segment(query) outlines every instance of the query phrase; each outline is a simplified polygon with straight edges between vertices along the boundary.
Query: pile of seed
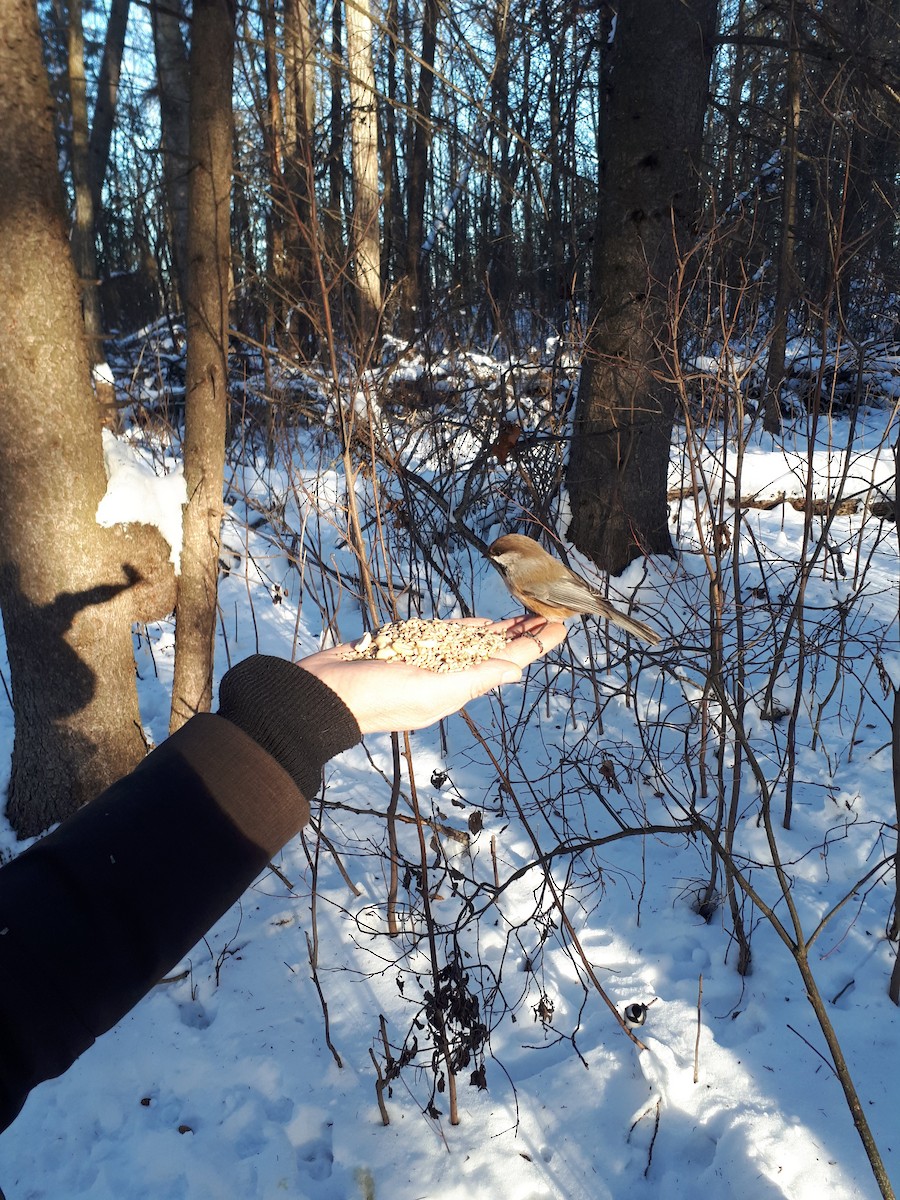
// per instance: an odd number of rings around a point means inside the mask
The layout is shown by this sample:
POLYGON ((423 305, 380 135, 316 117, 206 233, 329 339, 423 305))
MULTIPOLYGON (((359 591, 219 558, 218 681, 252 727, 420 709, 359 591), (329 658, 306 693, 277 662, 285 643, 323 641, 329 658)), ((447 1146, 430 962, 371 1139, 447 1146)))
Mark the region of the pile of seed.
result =
POLYGON ((502 656, 507 640, 504 634, 485 631, 477 627, 434 620, 413 619, 406 621, 392 622, 384 626, 374 635, 367 633, 343 657, 350 659, 361 658, 388 661, 400 661, 435 672, 445 672, 461 670, 495 656, 502 656))

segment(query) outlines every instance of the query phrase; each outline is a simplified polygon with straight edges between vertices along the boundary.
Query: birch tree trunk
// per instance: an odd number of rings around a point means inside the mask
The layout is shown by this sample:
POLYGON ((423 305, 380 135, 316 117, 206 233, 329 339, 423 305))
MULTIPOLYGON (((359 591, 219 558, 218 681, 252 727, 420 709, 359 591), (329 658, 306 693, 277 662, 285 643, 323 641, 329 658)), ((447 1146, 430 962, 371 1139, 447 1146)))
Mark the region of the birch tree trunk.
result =
POLYGON ((353 210, 351 224, 351 241, 357 301, 357 330, 360 347, 368 345, 377 334, 382 304, 380 265, 378 128, 373 57, 373 26, 368 0, 346 0, 347 46, 351 116, 350 128, 353 194, 353 210))

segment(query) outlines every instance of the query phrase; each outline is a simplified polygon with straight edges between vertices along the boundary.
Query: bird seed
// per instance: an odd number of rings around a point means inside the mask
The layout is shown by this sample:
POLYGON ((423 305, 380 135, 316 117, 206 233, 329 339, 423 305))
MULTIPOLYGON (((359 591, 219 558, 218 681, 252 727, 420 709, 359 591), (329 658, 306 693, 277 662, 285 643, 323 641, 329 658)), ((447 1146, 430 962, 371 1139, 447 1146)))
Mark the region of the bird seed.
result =
POLYGON ((437 620, 412 619, 388 623, 373 635, 367 633, 343 655, 347 659, 374 659, 382 661, 397 661, 439 673, 462 670, 495 656, 502 656, 508 640, 503 633, 493 632, 477 627, 437 620))

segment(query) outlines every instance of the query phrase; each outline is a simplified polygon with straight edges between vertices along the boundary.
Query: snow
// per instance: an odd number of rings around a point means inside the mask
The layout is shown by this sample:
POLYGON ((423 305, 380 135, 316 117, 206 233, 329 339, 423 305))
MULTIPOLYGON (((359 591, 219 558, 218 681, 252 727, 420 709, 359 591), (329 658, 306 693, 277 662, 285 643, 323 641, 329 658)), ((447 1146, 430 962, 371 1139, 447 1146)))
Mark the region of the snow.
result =
POLYGON ((104 361, 93 365, 92 370, 93 379, 111 387, 115 385, 115 380, 113 372, 110 365, 104 361))
MULTIPOLYGON (((401 890, 400 937, 385 935, 385 817, 392 767, 390 738, 373 736, 329 765, 323 806, 313 806, 327 842, 308 828, 174 971, 62 1078, 40 1085, 0 1143, 0 1184, 8 1200, 367 1200, 695 1200, 876 1200, 878 1191, 796 966, 773 928, 748 901, 738 901, 752 936, 753 972, 739 976, 727 901, 704 920, 694 908, 710 869, 702 838, 675 827, 700 799, 697 724, 703 703, 710 599, 703 549, 720 491, 736 494, 721 440, 712 432, 701 447, 710 495, 671 506, 679 559, 633 564, 612 589, 665 634, 657 652, 593 640, 597 690, 590 681, 585 631, 574 621, 568 643, 520 683, 470 705, 471 728, 459 718, 411 737, 420 806, 436 832, 427 857, 442 960, 456 948, 490 1037, 483 1090, 468 1083, 475 1060, 458 1074, 460 1125, 450 1126, 446 1092, 433 1094, 439 1117, 425 1116, 433 1080, 428 1053, 403 1069, 384 1096, 391 1124, 380 1123, 372 1052, 383 1070, 382 1018, 395 1056, 409 1033, 429 1045, 422 998, 431 984, 416 881, 401 890), (564 899, 567 929, 538 866, 529 829, 548 851, 567 839, 603 838, 647 824, 660 831, 608 841, 552 861, 553 889, 564 899), (650 1005, 638 1048, 628 1039, 587 977, 585 959, 618 1012, 634 1001, 650 1005), (328 1048, 319 985, 340 1067, 328 1048)), ((797 684, 797 638, 790 641, 773 699, 799 711, 792 828, 782 829, 786 724, 762 716, 764 692, 804 544, 805 515, 787 506, 744 513, 742 594, 725 594, 726 617, 741 609, 748 688, 747 736, 772 789, 778 848, 807 938, 839 901, 847 901, 809 946, 809 961, 895 1187, 900 1105, 900 1014, 886 994, 896 948, 884 937, 895 887, 889 860, 897 848, 888 713, 876 666, 898 679, 896 530, 863 513, 836 518, 829 531, 849 574, 841 576, 833 554, 807 578, 806 643, 831 648, 797 684)), ((292 463, 273 468, 250 457, 230 479, 217 672, 254 651, 297 657, 361 629, 351 585, 355 565, 341 531, 343 477, 308 438, 292 463)), ((844 474, 849 420, 837 417, 810 449, 797 425, 778 443, 760 434, 750 440, 739 492, 768 497, 804 488, 808 470, 824 496, 844 474)), ((105 437, 110 488, 97 519, 154 521, 177 552, 184 479, 173 460, 157 475, 140 445, 105 437)), ((172 622, 161 622, 136 639, 142 719, 154 740, 165 738, 174 649, 172 622)), ((747 768, 737 794, 739 855, 751 882, 789 925, 760 820, 760 785, 747 768)), ((859 424, 845 487, 892 494, 890 410, 870 411, 859 424)), ((495 573, 460 554, 455 581, 486 615, 508 615, 511 605, 495 573)), ((12 714, 0 691, 2 786, 12 741, 12 714)), ((729 741, 717 766, 715 741, 705 762, 710 786, 736 759, 729 741)), ((687 479, 684 442, 675 441, 670 483, 687 479)), ((453 615, 454 595, 434 578, 440 616, 453 615)), ((413 826, 400 824, 402 853, 417 862, 413 826)), ((515 468, 495 467, 492 485, 502 491, 515 468)), ((397 558, 390 570, 408 579, 409 560, 397 558)))
POLYGON ((180 573, 180 559, 182 543, 182 508, 188 502, 182 464, 170 461, 160 473, 140 448, 104 429, 102 433, 103 441, 104 463, 108 479, 107 490, 98 507, 96 518, 98 524, 106 528, 118 524, 138 523, 156 526, 171 547, 170 561, 174 564, 176 574, 180 573))

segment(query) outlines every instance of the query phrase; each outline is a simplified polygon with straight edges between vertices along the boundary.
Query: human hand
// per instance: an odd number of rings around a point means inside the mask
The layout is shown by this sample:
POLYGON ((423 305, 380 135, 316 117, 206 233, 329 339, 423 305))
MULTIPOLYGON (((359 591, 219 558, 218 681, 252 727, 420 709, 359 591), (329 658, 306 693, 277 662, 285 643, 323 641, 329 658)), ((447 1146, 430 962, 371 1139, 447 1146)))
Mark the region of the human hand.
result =
POLYGON ((494 632, 512 631, 514 637, 504 647, 503 658, 492 658, 462 670, 440 673, 427 670, 402 662, 343 658, 351 646, 344 644, 319 652, 299 661, 297 665, 317 677, 337 694, 354 715, 362 733, 422 729, 457 711, 470 701, 496 687, 520 680, 525 667, 565 639, 566 627, 560 622, 549 622, 539 617, 528 616, 494 622, 478 618, 465 619, 462 623, 494 632))

